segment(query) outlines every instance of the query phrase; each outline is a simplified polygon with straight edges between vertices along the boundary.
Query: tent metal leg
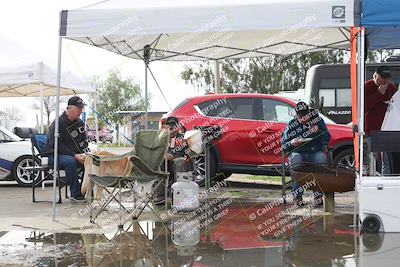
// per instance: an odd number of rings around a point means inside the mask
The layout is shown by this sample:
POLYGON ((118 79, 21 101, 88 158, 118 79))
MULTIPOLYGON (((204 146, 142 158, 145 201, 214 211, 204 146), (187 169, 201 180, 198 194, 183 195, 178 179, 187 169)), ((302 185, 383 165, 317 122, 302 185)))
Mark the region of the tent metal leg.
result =
POLYGON ((145 119, 144 117, 145 128, 147 131, 148 127, 148 69, 150 61, 150 50, 151 46, 150 45, 146 45, 144 48, 143 56, 145 65, 145 119))
POLYGON ((221 92, 221 79, 220 64, 219 60, 215 60, 215 89, 214 89, 216 94, 222 93, 221 92))
POLYGON ((364 50, 365 46, 365 31, 362 27, 359 34, 358 49, 358 64, 359 70, 358 68, 359 77, 358 81, 360 106, 359 119, 358 126, 359 124, 360 146, 360 180, 363 176, 364 162, 364 146, 363 146, 365 134, 364 133, 364 92, 365 70, 364 50))
POLYGON ((210 187, 211 174, 210 165, 210 150, 208 144, 207 144, 205 148, 205 165, 206 169, 205 176, 205 188, 207 191, 210 187))
MULTIPOLYGON (((61 68, 62 46, 62 37, 59 37, 58 54, 57 77, 56 103, 55 126, 55 130, 54 135, 55 139, 54 148, 54 164, 53 171, 54 169, 53 180, 53 221, 57 220, 56 219, 56 191, 58 176, 59 175, 58 168, 58 148, 59 126, 59 108, 60 104, 59 100, 60 96, 60 88, 61 72, 61 68)), ((60 20, 60 24, 61 26, 61 22, 60 20)))

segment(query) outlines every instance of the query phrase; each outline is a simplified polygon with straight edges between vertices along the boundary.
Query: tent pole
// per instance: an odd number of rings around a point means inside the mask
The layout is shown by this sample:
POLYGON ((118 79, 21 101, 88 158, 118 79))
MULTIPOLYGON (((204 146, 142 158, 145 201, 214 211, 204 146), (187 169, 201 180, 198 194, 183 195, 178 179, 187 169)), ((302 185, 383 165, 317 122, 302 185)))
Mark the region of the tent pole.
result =
MULTIPOLYGON (((94 94, 93 92, 94 100, 94 108, 95 112, 97 112, 97 88, 96 77, 94 77, 93 80, 93 85, 92 85, 95 90, 94 94)), ((98 149, 99 139, 99 134, 98 127, 99 129, 98 122, 98 118, 97 114, 95 114, 94 118, 95 120, 96 138, 96 146, 98 149)))
POLYGON ((221 93, 221 85, 220 68, 220 64, 219 60, 215 60, 215 87, 214 92, 217 94, 221 93))
MULTIPOLYGON (((93 118, 95 118, 95 122, 96 136, 96 146, 98 146, 99 142, 99 130, 98 121, 98 117, 97 115, 93 118)), ((97 113, 97 100, 96 93, 93 94, 95 94, 94 99, 94 109, 97 113)))
POLYGON ((352 103, 352 121, 354 128, 354 140, 353 142, 354 148, 355 166, 357 171, 359 171, 359 141, 357 117, 358 117, 358 107, 359 103, 358 103, 357 84, 357 40, 357 35, 358 31, 356 27, 352 27, 350 36, 351 44, 350 43, 351 51, 351 81, 352 103))
POLYGON ((44 133, 44 129, 43 116, 43 88, 44 86, 42 82, 40 85, 41 86, 40 91, 40 133, 44 133))
POLYGON ((145 61, 145 111, 144 126, 147 131, 148 128, 148 68, 148 62, 145 61))
POLYGON ((145 113, 144 124, 146 131, 148 128, 148 68, 150 61, 150 55, 151 46, 149 45, 145 45, 143 52, 143 57, 145 65, 145 113))
MULTIPOLYGON (((40 126, 39 131, 40 133, 44 133, 43 113, 43 94, 43 89, 44 87, 43 83, 40 83, 40 126)), ((42 182, 42 190, 46 189, 45 188, 45 184, 46 183, 42 182)), ((41 172, 42 179, 44 179, 44 172, 41 172)))
POLYGON ((53 176, 53 221, 57 220, 56 219, 56 194, 57 190, 56 189, 57 185, 58 173, 58 148, 59 126, 59 108, 60 88, 61 70, 61 66, 62 44, 62 37, 59 37, 58 54, 57 76, 56 102, 56 109, 55 124, 54 139, 55 137, 54 146, 54 162, 53 171, 54 169, 53 176))
POLYGON ((364 139, 365 135, 364 128, 364 112, 365 114, 364 105, 364 92, 365 70, 364 52, 365 46, 365 33, 364 28, 361 28, 359 34, 359 39, 358 46, 359 44, 358 50, 359 48, 358 66, 359 80, 358 78, 359 98, 359 124, 360 146, 360 179, 362 179, 364 166, 364 139))

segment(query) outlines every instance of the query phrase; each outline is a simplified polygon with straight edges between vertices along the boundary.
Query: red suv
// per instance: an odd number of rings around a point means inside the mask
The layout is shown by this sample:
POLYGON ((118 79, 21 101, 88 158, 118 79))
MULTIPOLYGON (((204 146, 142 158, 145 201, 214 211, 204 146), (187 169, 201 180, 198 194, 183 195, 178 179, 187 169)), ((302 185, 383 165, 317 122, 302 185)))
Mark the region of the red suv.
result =
MULTIPOLYGON (((223 132, 222 137, 214 143, 211 149, 211 171, 212 177, 219 173, 226 177, 234 173, 259 174, 276 174, 276 169, 281 163, 281 136, 288 122, 293 118, 296 102, 284 97, 260 94, 209 94, 209 95, 187 98, 161 120, 162 125, 166 117, 173 116, 177 117, 182 125, 188 130, 196 126, 209 126, 216 125, 221 127, 223 132), (257 165, 268 164, 272 167, 270 171, 262 170, 257 165)), ((337 124, 325 116, 320 115, 324 120, 331 135, 331 139, 329 144, 334 166, 340 165, 349 168, 354 168, 353 136, 351 127, 337 124)), ((195 162, 196 171, 200 174, 199 178, 204 177, 204 158, 199 157, 195 162)))

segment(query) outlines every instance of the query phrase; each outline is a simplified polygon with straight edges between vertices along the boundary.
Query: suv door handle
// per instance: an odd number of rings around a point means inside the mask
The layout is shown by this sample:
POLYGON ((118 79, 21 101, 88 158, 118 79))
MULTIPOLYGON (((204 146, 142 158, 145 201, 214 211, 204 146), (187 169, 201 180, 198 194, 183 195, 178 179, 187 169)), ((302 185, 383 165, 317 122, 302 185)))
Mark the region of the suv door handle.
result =
POLYGON ((266 129, 262 131, 265 133, 275 133, 275 131, 271 129, 266 129))

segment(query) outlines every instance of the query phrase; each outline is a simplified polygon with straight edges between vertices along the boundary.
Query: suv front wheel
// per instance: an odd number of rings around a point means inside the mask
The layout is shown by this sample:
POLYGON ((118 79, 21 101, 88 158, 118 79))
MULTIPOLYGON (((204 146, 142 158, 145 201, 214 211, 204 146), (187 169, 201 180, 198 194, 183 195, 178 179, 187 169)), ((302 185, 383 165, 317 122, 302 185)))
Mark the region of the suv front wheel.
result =
MULTIPOLYGON (((205 154, 201 154, 193 159, 193 165, 195 180, 201 187, 205 184, 205 174, 206 170, 205 165, 205 154)), ((229 177, 232 173, 224 172, 220 171, 219 170, 217 174, 217 162, 216 157, 213 152, 210 152, 210 164, 211 180, 214 181, 220 181, 225 179, 229 177)))
POLYGON ((336 167, 343 168, 351 170, 354 170, 355 168, 355 163, 354 150, 351 148, 347 149, 345 149, 337 154, 334 159, 333 162, 333 166, 336 167))

